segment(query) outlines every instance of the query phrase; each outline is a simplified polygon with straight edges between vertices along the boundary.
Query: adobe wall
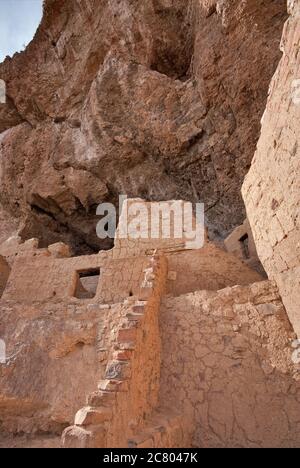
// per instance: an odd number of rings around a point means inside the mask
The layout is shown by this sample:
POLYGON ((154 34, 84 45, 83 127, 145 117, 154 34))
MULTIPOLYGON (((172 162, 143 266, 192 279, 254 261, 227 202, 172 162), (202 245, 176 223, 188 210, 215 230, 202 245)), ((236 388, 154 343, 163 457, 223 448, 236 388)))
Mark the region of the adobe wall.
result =
MULTIPOLYGON (((11 267, 19 254, 29 252, 38 248, 39 243, 38 239, 32 238, 27 240, 23 242, 22 241, 21 237, 17 235, 12 235, 14 236, 9 237, 0 244, 0 255, 2 255, 10 266, 11 267)), ((64 246, 69 252, 69 247, 65 244, 59 243, 55 246, 64 246)))
POLYGON ((300 218, 299 214, 300 198, 300 77, 300 0, 288 0, 290 16, 285 26, 281 46, 283 56, 271 84, 267 108, 263 117, 261 134, 251 168, 245 180, 242 191, 247 211, 247 215, 251 225, 259 257, 270 279, 275 280, 277 284, 288 314, 296 332, 300 335, 300 218))
MULTIPOLYGON (((3 296, 3 300, 12 300, 24 303, 67 300, 72 300, 76 302, 75 293, 78 276, 78 272, 91 269, 100 268, 100 276, 95 299, 102 303, 117 303, 132 295, 137 294, 142 280, 144 268, 148 261, 147 257, 138 257, 126 259, 113 260, 110 254, 104 252, 96 255, 66 258, 55 258, 48 249, 35 249, 18 254, 15 259, 7 286, 3 296)), ((83 300, 78 298, 77 302, 83 300)))
MULTIPOLYGON (((88 280, 96 288, 95 300, 107 304, 119 303, 128 297, 138 295, 144 271, 150 256, 157 251, 167 255, 169 265, 168 292, 177 295, 199 289, 215 290, 236 284, 250 284, 263 278, 239 259, 208 241, 206 233, 203 232, 205 242, 202 248, 193 249, 187 248, 186 238, 151 238, 152 222, 158 227, 163 217, 168 219, 168 213, 163 210, 160 219, 151 219, 151 204, 139 199, 129 199, 124 203, 117 231, 114 249, 107 251, 102 251, 96 255, 72 257, 67 245, 60 243, 51 245, 47 248, 39 249, 37 239, 31 239, 22 244, 19 237, 10 238, 0 246, 0 251, 5 255, 13 268, 2 299, 30 303, 35 302, 76 301, 76 291, 78 283, 78 273, 100 268, 98 286, 96 276, 88 280), (130 223, 130 208, 137 201, 144 210, 146 224, 140 227, 145 229, 145 238, 137 239, 130 223), (120 237, 123 227, 129 227, 126 238, 120 237)), ((180 201, 158 203, 158 207, 182 207, 184 202, 180 201)), ((171 234, 174 219, 171 217, 171 234)), ((89 300, 81 296, 78 300, 89 300)))
MULTIPOLYGON (((129 298, 121 318, 117 335, 110 349, 109 358, 103 378, 98 383, 98 390, 87 396, 87 405, 76 413, 73 426, 68 427, 62 434, 62 445, 67 448, 79 448, 144 446, 145 440, 151 436, 145 432, 150 421, 158 423, 157 419, 158 415, 153 414, 158 404, 161 358, 160 347, 159 314, 161 297, 165 291, 167 275, 167 265, 165 257, 156 257, 149 259, 141 291, 142 296, 134 298, 129 298)), ((167 420, 162 421, 160 416, 160 424, 166 424, 166 432, 163 436, 160 430, 154 428, 152 434, 155 439, 155 447, 162 447, 185 446, 184 434, 180 429, 180 422, 175 418, 175 427, 167 420)))
POLYGON ((207 242, 202 249, 192 250, 178 250, 171 253, 166 253, 168 261, 168 277, 167 292, 175 296, 199 290, 217 290, 229 286, 238 285, 247 285, 251 283, 263 280, 262 276, 241 261, 233 255, 224 251, 212 243, 207 242))
POLYGON ((157 239, 135 244, 135 240, 130 237, 110 251, 91 256, 71 257, 65 244, 55 244, 40 250, 33 239, 17 248, 10 277, 0 304, 1 312, 0 335, 7 343, 8 362, 0 368, 0 388, 1 432, 33 435, 37 432, 56 434, 63 432, 62 443, 65 447, 132 447, 293 446, 300 443, 299 394, 299 343, 292 331, 277 289, 273 283, 261 281, 261 277, 240 260, 207 241, 202 249, 191 250, 183 249, 180 244, 163 244, 160 249, 157 239), (100 277, 95 297, 91 299, 74 297, 79 271, 100 268, 100 277))
POLYGON ((13 262, 12 274, 0 304, 1 308, 0 336, 6 341, 8 357, 5 366, 1 366, 0 373, 1 380, 0 399, 2 433, 24 433, 32 435, 37 431, 56 433, 71 424, 77 410, 87 403, 87 397, 96 398, 94 392, 101 380, 105 390, 111 379, 113 384, 123 378, 125 388, 130 375, 134 382, 125 394, 122 390, 116 399, 116 409, 111 420, 111 430, 105 434, 106 445, 121 446, 126 444, 130 434, 134 434, 134 427, 129 434, 127 428, 132 417, 136 426, 142 424, 145 417, 157 403, 159 380, 160 356, 160 339, 158 327, 158 314, 160 297, 165 284, 167 267, 166 260, 160 277, 151 263, 151 257, 137 257, 113 260, 110 252, 92 256, 70 258, 68 250, 63 244, 50 246, 46 249, 39 249, 33 240, 29 245, 19 251, 13 262), (96 296, 92 299, 80 299, 73 297, 75 288, 77 271, 100 267, 100 277, 96 296), (130 357, 133 351, 131 340, 136 333, 134 359, 130 357), (135 330, 139 322, 144 317, 143 326, 135 330), (60 379, 63 371, 64 379, 60 379))
POLYGON ((94 389, 95 381, 103 375, 108 357, 107 352, 116 336, 116 325, 122 312, 122 303, 111 306, 103 306, 98 303, 73 304, 66 302, 56 303, 24 304, 1 301, 0 337, 6 342, 6 363, 0 366, 0 429, 1 435, 6 433, 19 434, 51 433, 60 435, 64 427, 71 423, 77 409, 85 403, 86 395, 94 389))
POLYGON ((160 316, 160 328, 162 340, 162 357, 160 402, 162 407, 176 407, 183 414, 185 423, 184 428, 194 447, 300 447, 300 365, 294 364, 292 360, 299 362, 299 353, 296 349, 295 335, 292 331, 276 287, 268 281, 243 287, 237 286, 216 292, 208 291, 200 291, 174 298, 168 297, 163 300, 160 316))

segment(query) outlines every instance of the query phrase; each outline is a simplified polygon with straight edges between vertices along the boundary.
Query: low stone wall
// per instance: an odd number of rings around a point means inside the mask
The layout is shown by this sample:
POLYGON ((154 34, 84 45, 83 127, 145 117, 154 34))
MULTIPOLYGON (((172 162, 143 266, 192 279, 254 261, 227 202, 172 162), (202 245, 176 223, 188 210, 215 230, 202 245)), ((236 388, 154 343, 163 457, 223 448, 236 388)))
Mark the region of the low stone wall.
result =
POLYGON ((166 253, 169 267, 167 292, 175 296, 199 290, 216 290, 235 285, 247 285, 251 283, 263 280, 262 276, 241 261, 233 255, 224 251, 212 243, 207 243, 202 249, 194 250, 180 250, 170 253, 166 253))
POLYGON ((218 292, 200 291, 174 298, 170 297, 164 299, 160 316, 160 328, 162 339, 162 359, 160 405, 171 409, 175 407, 183 414, 184 431, 194 447, 300 447, 300 372, 298 342, 296 341, 276 287, 271 282, 261 282, 250 286, 227 288, 218 292))
MULTIPOLYGON (((49 249, 33 249, 19 253, 14 261, 10 277, 3 295, 4 300, 18 301, 24 304, 35 302, 54 302, 75 300, 76 286, 79 272, 100 268, 99 284, 96 291, 95 300, 104 304, 121 302, 129 296, 138 295, 143 276, 143 271, 148 261, 148 257, 142 257, 124 258, 117 260, 112 259, 112 252, 102 252, 96 255, 66 258, 57 258, 49 249)), ((81 298, 76 302, 82 302, 81 298)))

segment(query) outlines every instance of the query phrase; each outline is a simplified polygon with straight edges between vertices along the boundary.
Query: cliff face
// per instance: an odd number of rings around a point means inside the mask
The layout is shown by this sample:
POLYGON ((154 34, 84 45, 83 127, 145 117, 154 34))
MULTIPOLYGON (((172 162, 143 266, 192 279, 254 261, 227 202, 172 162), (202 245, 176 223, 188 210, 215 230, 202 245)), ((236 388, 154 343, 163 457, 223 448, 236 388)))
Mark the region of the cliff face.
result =
POLYGON ((243 186, 243 193, 248 215, 252 228, 259 256, 270 278, 276 281, 285 306, 295 330, 300 337, 300 316, 299 312, 300 296, 300 191, 300 146, 299 142, 300 114, 300 0, 292 0, 288 2, 290 17, 286 24, 281 45, 283 56, 276 73, 271 83, 269 99, 262 123, 262 129, 256 153, 251 168, 243 186))
POLYGON ((280 58, 279 44, 286 13, 286 0, 196 0, 65 0, 45 0, 43 20, 34 39, 25 51, 0 65, 0 77, 7 82, 7 104, 0 104, 0 202, 7 218, 17 218, 22 238, 39 237, 42 246, 61 240, 69 242, 77 253, 111 247, 95 237, 96 205, 103 201, 115 201, 120 193, 152 200, 161 200, 174 198, 205 202, 208 222, 213 237, 223 237, 244 219, 245 214, 240 192, 242 181, 251 163, 259 133, 261 117, 265 107, 268 85, 280 58))

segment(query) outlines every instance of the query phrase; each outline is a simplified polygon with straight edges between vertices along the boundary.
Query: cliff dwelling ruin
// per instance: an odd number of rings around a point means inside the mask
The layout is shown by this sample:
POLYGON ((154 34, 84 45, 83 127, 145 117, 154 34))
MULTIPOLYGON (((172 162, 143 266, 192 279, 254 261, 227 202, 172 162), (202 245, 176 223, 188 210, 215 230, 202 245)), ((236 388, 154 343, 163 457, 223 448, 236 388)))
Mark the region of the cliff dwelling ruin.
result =
POLYGON ((15 447, 50 448, 300 448, 300 0, 80 0, 44 0, 42 21, 34 37, 24 51, 6 59, 0 64, 0 78, 6 86, 0 107, 0 448, 15 447), (203 229, 203 246, 192 247, 185 227, 181 236, 155 236, 147 223, 138 237, 129 227, 129 209, 137 201, 151 218, 151 207, 204 204, 205 218, 203 226, 195 216, 192 225, 203 229), (101 239, 97 234, 100 204, 116 206, 117 220, 112 238, 101 239), (117 205, 120 194, 128 196, 122 206, 117 205))

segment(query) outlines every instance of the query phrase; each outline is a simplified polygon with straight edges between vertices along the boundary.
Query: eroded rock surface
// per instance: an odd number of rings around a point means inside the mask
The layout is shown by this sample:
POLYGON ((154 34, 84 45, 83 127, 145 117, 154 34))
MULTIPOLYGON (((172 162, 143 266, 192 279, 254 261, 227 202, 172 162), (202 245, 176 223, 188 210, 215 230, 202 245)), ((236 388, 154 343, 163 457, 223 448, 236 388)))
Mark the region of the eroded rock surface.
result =
POLYGON ((87 0, 83 2, 45 0, 43 19, 35 37, 24 53, 17 54, 0 65, 0 75, 7 83, 7 103, 0 106, 0 126, 1 136, 0 165, 1 203, 12 216, 18 219, 21 238, 38 237, 44 245, 63 240, 69 242, 76 252, 87 252, 110 247, 110 243, 100 243, 95 234, 95 206, 102 201, 115 201, 119 193, 155 200, 178 198, 205 201, 210 229, 215 237, 223 237, 244 219, 244 210, 240 195, 242 180, 249 167, 259 132, 259 122, 265 106, 268 84, 280 57, 279 43, 286 14, 285 0, 244 1, 148 0, 143 1, 87 0))

